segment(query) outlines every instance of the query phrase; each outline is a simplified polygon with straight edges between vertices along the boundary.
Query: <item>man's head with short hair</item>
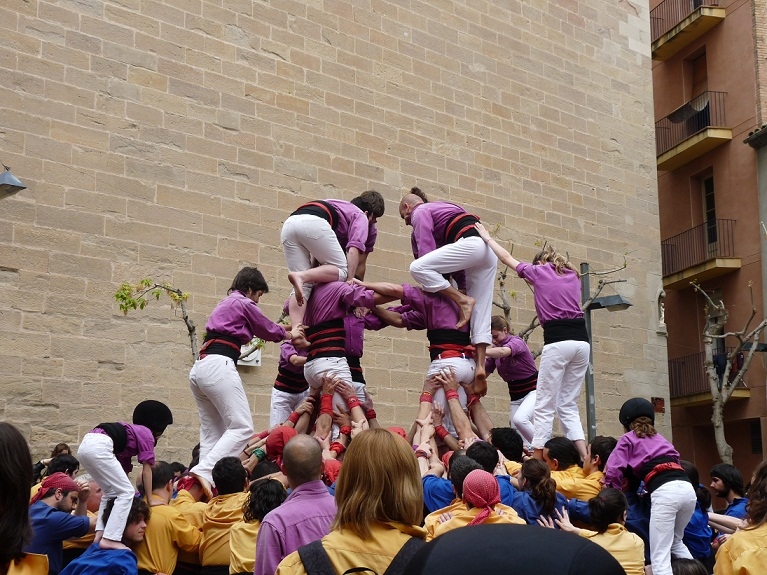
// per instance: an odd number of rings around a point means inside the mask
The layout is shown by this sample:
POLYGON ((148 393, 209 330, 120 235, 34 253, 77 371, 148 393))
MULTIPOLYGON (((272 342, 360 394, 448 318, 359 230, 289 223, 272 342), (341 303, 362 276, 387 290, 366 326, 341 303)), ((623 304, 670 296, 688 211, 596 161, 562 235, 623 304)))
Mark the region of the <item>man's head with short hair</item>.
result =
POLYGON ((238 457, 224 457, 215 464, 212 471, 212 478, 219 495, 227 495, 246 491, 247 473, 241 462, 238 457))
POLYGON ((463 484, 467 475, 474 470, 483 470, 482 465, 470 457, 465 455, 456 457, 452 462, 449 478, 456 494, 458 498, 463 498, 463 484))
POLYGON ((373 190, 369 190, 364 192, 350 201, 350 202, 368 215, 369 219, 372 215, 372 222, 383 216, 385 209, 384 197, 378 192, 373 190))
POLYGON ((316 439, 305 434, 299 434, 288 441, 283 452, 283 470, 292 489, 308 482, 321 479, 323 469, 322 456, 322 450, 316 439))
POLYGON ((606 436, 596 436, 587 447, 587 457, 583 464, 584 473, 589 474, 599 471, 604 471, 606 462, 618 442, 614 437, 606 436))
POLYGON ((745 491, 743 478, 741 472, 731 464, 722 463, 716 465, 711 469, 710 474, 712 479, 711 486, 719 497, 724 498, 729 500, 734 499, 733 493, 735 497, 744 497, 745 491))
POLYGON ((490 443, 503 454, 506 459, 521 463, 523 452, 523 440, 520 434, 515 429, 508 427, 500 427, 491 429, 490 443))
POLYGON ((170 463, 174 473, 174 477, 177 478, 183 475, 187 468, 183 463, 177 461, 170 463))
POLYGON ((48 466, 47 475, 53 475, 54 473, 61 472, 66 474, 73 479, 79 470, 79 461, 73 456, 69 454, 61 454, 63 455, 58 455, 52 458, 48 466))
POLYGON ((157 461, 152 467, 152 491, 160 490, 165 488, 173 481, 175 474, 172 465, 164 461, 157 461))
MULTIPOLYGON (((144 499, 136 497, 132 499, 131 506, 127 519, 122 539, 123 544, 131 548, 134 548, 143 541, 147 523, 150 519, 151 512, 150 508, 144 499)), ((106 524, 114 506, 114 498, 108 502, 104 512, 103 522, 106 524)))
POLYGON ((481 465, 484 470, 488 472, 493 473, 499 462, 498 452, 494 446, 485 441, 476 441, 469 446, 466 451, 466 456, 474 460, 481 465))
POLYGON ((103 490, 95 481, 90 474, 85 473, 77 477, 76 482, 79 484, 83 484, 87 483, 89 488, 89 496, 87 502, 87 510, 91 513, 97 513, 99 509, 100 504, 103 494, 103 490))
POLYGON ((543 459, 552 471, 558 470, 563 471, 575 465, 581 465, 581 459, 578 450, 573 441, 565 437, 553 437, 544 444, 543 455, 543 459))

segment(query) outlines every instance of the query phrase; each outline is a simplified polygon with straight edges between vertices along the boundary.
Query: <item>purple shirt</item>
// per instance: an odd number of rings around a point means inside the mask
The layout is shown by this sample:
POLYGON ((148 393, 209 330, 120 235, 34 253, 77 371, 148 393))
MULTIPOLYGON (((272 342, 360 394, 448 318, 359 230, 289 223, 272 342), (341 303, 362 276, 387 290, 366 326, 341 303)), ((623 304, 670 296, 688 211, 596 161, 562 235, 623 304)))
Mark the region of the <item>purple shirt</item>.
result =
POLYGON ((332 199, 324 200, 336 208, 339 217, 334 231, 339 243, 344 250, 348 252, 349 248, 355 247, 361 252, 366 252, 370 224, 365 214, 356 206, 348 201, 332 199))
POLYGON ((256 544, 256 559, 254 575, 274 575, 278 565, 282 559, 302 546, 321 539, 330 532, 330 528, 337 511, 335 501, 322 481, 318 480, 305 483, 295 488, 281 505, 266 515, 259 528, 256 544))
POLYGON ((639 479, 639 469, 653 459, 660 457, 670 457, 679 464, 679 454, 671 443, 659 434, 642 438, 637 437, 635 433, 632 431, 625 434, 619 439, 615 448, 607 460, 605 470, 605 486, 622 490, 624 474, 631 468, 639 479))
MULTIPOLYGON (((133 470, 132 459, 135 455, 139 463, 147 463, 151 465, 155 465, 155 455, 154 453, 155 441, 152 431, 144 426, 120 422, 118 423, 125 428, 127 437, 125 449, 119 453, 115 454, 115 456, 127 475, 133 470)), ((102 428, 95 428, 88 433, 108 435, 102 428)))
POLYGON ((345 318, 351 309, 355 307, 366 307, 372 309, 374 305, 374 292, 357 285, 350 285, 344 282, 331 282, 323 284, 315 284, 306 306, 304 317, 304 324, 309 327, 331 320, 345 318))
POLYGON ((251 341, 254 335, 264 340, 278 342, 286 338, 286 331, 284 327, 275 323, 268 319, 254 302, 239 291, 235 290, 226 298, 219 303, 211 314, 206 325, 206 331, 229 336, 238 340, 242 346, 251 341))
POLYGON ((345 343, 346 357, 352 357, 361 358, 363 354, 364 338, 364 332, 366 324, 365 318, 359 318, 353 313, 349 313, 344 317, 345 337, 346 335, 345 343))
POLYGON ((411 242, 414 257, 417 259, 434 250, 445 245, 444 239, 446 229, 451 220, 459 215, 467 213, 464 209, 455 204, 447 202, 429 202, 414 206, 410 216, 410 224, 413 228, 411 236, 411 242))
POLYGON ((293 346, 291 342, 287 341, 282 343, 280 351, 280 356, 278 362, 278 366, 285 369, 287 371, 296 374, 303 374, 303 365, 296 365, 290 362, 290 358, 294 355, 297 355, 301 357, 306 357, 307 353, 306 350, 298 350, 293 346))
POLYGON ((549 320, 560 319, 574 319, 583 317, 583 313, 580 307, 581 291, 580 280, 577 273, 572 270, 565 268, 562 274, 558 274, 554 265, 549 263, 536 265, 524 262, 520 262, 516 269, 518 276, 528 281, 534 288, 534 303, 538 318, 542 326, 549 320))
POLYGON ((459 330, 454 327, 460 318, 458 307, 450 300, 437 294, 426 293, 417 287, 407 284, 403 284, 404 293, 401 303, 410 306, 411 310, 401 313, 403 321, 408 330, 437 329, 447 329, 469 333, 469 325, 465 326, 459 330))
POLYGON ((503 358, 487 358, 485 364, 485 368, 488 375, 497 369, 498 374, 505 382, 526 379, 532 376, 538 371, 533 357, 525 341, 519 336, 508 334, 499 347, 508 347, 511 351, 511 355, 503 358))
POLYGON ((377 238, 377 228, 375 223, 371 222, 369 225, 368 234, 367 240, 365 244, 365 252, 369 253, 373 252, 374 248, 377 238))

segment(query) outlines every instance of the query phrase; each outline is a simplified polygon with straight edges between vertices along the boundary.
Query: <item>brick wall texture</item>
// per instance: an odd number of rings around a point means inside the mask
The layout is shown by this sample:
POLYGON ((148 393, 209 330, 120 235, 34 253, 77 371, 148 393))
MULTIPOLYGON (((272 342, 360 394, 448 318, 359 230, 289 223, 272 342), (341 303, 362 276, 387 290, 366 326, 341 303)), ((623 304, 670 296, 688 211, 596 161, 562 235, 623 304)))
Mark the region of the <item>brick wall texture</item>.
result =
MULTIPOLYGON (((151 397, 170 403, 177 421, 157 447, 162 457, 187 461, 199 426, 187 379, 192 357, 184 324, 164 299, 123 317, 112 296, 121 282, 150 277, 189 291, 191 315, 201 328, 241 265, 258 265, 271 285, 261 308, 276 320, 289 289, 279 239, 280 224, 303 200, 330 197, 350 199, 365 189, 377 189, 388 199, 376 249, 369 259, 367 279, 406 282, 411 258, 408 230, 397 216, 398 201, 408 188, 418 184, 432 198, 458 202, 481 216, 525 260, 546 240, 597 271, 627 265, 613 286, 635 303, 627 312, 594 314, 595 372, 601 433, 619 433, 615 412, 627 395, 668 397, 665 340, 657 332, 657 294, 661 284, 648 31, 648 2, 597 0, 518 1, 307 0, 0 0, 0 158, 29 189, 0 203, 0 417, 21 427, 39 456, 60 440, 75 444, 95 423, 129 417, 136 402, 151 397)), ((368 335, 363 362, 381 421, 409 425, 428 361, 424 333, 388 331, 368 335)), ((262 366, 241 371, 257 428, 265 427, 279 346, 267 344, 262 366)), ((506 286, 514 292, 512 322, 518 329, 534 315, 531 290, 516 277, 506 286)), ((497 424, 507 422, 508 399, 502 382, 493 375, 486 404, 497 424)), ((540 329, 530 341, 540 347, 540 329)))

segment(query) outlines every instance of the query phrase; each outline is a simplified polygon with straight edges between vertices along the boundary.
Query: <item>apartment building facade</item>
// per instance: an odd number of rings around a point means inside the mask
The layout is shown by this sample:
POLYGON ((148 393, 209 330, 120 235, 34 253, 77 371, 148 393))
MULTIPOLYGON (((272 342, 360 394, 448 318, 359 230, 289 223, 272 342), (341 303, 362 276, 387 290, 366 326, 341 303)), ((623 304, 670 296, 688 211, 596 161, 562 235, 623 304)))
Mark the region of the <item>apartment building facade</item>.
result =
MULTIPOLYGON (((763 2, 715 0, 668 0, 650 2, 657 161, 665 317, 668 341, 669 378, 674 441, 684 458, 693 460, 704 473, 719 461, 711 426, 712 403, 704 367, 705 298, 690 286, 695 281, 713 298, 723 300, 729 315, 725 331, 743 330, 752 311, 751 293, 756 314, 751 327, 758 325, 765 313, 765 248, 763 195, 759 190, 758 158, 753 133, 761 124, 761 84, 767 80, 759 71, 758 46, 762 43, 758 23, 765 6, 763 2)), ((748 471, 763 458, 767 404, 765 398, 765 354, 758 351, 745 378, 745 385, 736 389, 725 409, 725 430, 737 466, 748 471)), ((737 341, 731 338, 716 340, 713 361, 719 366, 737 341)))

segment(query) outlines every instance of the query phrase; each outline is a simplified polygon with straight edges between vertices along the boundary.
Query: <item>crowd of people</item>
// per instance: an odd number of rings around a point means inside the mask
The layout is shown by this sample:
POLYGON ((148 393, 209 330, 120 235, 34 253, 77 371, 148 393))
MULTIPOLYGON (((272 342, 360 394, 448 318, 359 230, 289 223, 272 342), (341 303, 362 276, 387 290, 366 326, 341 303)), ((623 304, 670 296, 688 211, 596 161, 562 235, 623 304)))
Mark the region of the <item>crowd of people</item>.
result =
POLYGON ((711 492, 700 484, 700 475, 655 428, 654 407, 644 398, 628 399, 618 415, 625 432, 620 438, 599 436, 587 443, 576 404, 590 356, 577 271, 564 256, 548 245, 528 263, 517 260, 493 239, 478 218, 454 203, 431 201, 416 187, 400 200, 399 215, 413 229, 411 274, 418 285, 366 281, 367 259, 374 248, 385 199, 371 190, 350 201, 319 200, 303 204, 284 223, 281 238, 293 291, 283 307, 287 324, 269 320, 257 305, 270 288, 257 268, 242 268, 206 323, 205 340, 188 378, 200 419, 200 442, 189 465, 159 461, 153 448, 174 419, 170 407, 150 399, 137 404, 131 422, 99 423, 83 437, 75 454, 64 443, 33 467, 27 443, 14 426, 0 422, 0 480, 0 575, 50 573, 54 575, 127 574, 326 574, 365 570, 380 574, 454 573, 501 568, 508 572, 653 574, 758 573, 767 555, 767 461, 755 470, 747 493, 741 473, 731 465, 717 465, 710 473, 712 491, 728 504, 722 513, 713 513, 711 492), (411 428, 383 427, 366 387, 362 362, 365 330, 425 330, 431 358, 421 377, 423 384, 411 428), (499 259, 530 285, 544 341, 538 368, 526 341, 514 333, 505 317, 491 315, 494 283, 499 259), (253 337, 281 344, 270 413, 270 429, 256 433, 236 361, 253 337), (482 402, 493 372, 508 386, 509 427, 495 427, 482 402), (136 486, 130 480, 134 457, 140 466, 136 486), (554 436, 554 419, 558 417, 564 436, 554 436))

